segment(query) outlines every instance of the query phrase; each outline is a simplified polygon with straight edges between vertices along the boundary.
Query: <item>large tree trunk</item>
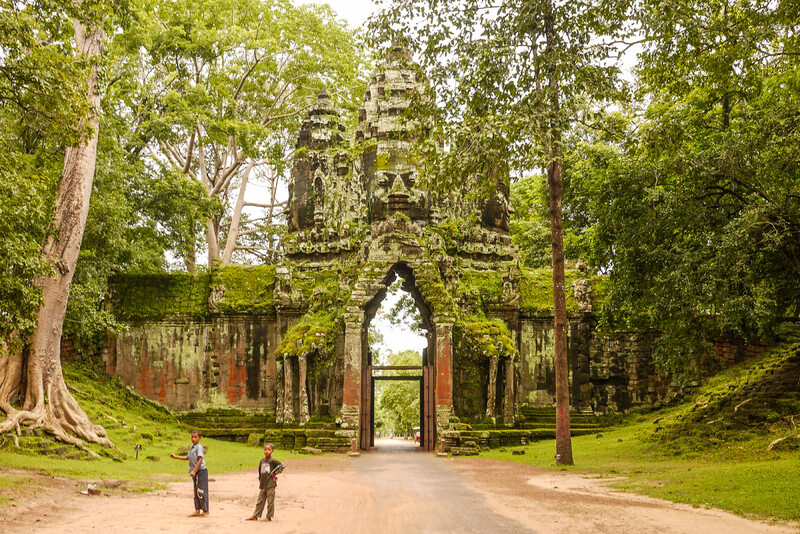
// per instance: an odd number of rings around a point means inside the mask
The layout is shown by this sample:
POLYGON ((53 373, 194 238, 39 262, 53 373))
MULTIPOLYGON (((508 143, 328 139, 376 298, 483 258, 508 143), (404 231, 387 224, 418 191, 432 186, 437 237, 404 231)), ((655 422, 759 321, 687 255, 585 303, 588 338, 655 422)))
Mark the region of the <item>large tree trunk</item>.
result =
MULTIPOLYGON (((554 331, 556 406, 556 462, 560 464, 573 465, 573 459, 570 432, 570 410, 567 346, 564 259, 562 219, 562 136, 560 115, 559 82, 554 67, 548 70, 549 97, 552 116, 551 124, 550 147, 551 161, 547 168, 549 192, 551 228, 554 307, 554 331)), ((549 11, 545 17, 546 46, 552 50, 555 46, 553 6, 550 2, 549 11)))
POLYGON ((554 331, 556 406, 557 410, 556 425, 556 463, 573 465, 570 431, 570 419, 569 376, 568 371, 565 291, 564 259, 561 202, 561 159, 556 159, 548 168, 548 179, 550 199, 550 209, 552 244, 553 287, 554 299, 554 331))
POLYGON ((37 316, 37 327, 29 341, 30 352, 26 355, 12 350, 5 365, 5 372, 0 378, 0 408, 7 413, 7 419, 0 424, 0 433, 16 429, 21 425, 41 427, 62 441, 82 446, 84 440, 112 446, 101 426, 93 424, 69 392, 63 378, 60 356, 60 342, 69 291, 79 253, 88 213, 96 160, 100 97, 95 88, 97 79, 97 60, 101 52, 103 35, 101 23, 88 29, 81 21, 73 20, 77 50, 92 64, 87 81, 87 94, 90 105, 88 116, 80 122, 79 129, 85 130, 77 146, 67 148, 62 176, 57 196, 52 230, 46 235, 41 251, 42 257, 55 267, 55 275, 33 281, 41 289, 43 300, 37 316), (12 404, 24 386, 24 399, 21 409, 14 408, 12 404))

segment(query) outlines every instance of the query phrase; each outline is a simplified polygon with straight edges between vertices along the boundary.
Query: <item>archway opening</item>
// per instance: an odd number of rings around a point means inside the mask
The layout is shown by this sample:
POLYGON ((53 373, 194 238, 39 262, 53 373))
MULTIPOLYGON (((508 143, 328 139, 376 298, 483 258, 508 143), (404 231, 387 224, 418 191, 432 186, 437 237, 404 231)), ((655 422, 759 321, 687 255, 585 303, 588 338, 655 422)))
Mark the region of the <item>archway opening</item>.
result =
POLYGON ((430 421, 426 428, 426 417, 431 420, 433 410, 425 406, 432 398, 432 369, 428 361, 428 354, 433 352, 429 308, 415 285, 412 270, 399 263, 391 269, 384 280, 385 285, 365 307, 365 341, 362 356, 362 413, 361 448, 369 451, 370 447, 403 448, 427 448, 425 442, 433 439, 430 421))

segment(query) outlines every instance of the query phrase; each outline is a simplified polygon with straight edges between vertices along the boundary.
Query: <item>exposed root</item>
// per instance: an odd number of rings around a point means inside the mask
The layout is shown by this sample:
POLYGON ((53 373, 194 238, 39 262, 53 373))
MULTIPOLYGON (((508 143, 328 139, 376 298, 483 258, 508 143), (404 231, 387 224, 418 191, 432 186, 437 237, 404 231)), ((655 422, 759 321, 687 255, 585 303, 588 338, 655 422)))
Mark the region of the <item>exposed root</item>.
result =
POLYGON ((95 457, 100 456, 85 446, 85 442, 98 443, 107 448, 112 448, 113 444, 108 439, 102 426, 93 424, 71 395, 66 391, 66 387, 57 387, 48 386, 48 402, 37 405, 33 410, 18 410, 4 402, 0 402, 0 409, 6 412, 7 418, 0 423, 0 434, 9 433, 15 430, 14 439, 18 447, 18 440, 16 435, 21 433, 20 427, 41 428, 57 440, 77 447, 95 457))
POLYGON ((734 407, 734 413, 736 413, 740 407, 752 401, 753 399, 751 398, 749 398, 741 402, 734 407))

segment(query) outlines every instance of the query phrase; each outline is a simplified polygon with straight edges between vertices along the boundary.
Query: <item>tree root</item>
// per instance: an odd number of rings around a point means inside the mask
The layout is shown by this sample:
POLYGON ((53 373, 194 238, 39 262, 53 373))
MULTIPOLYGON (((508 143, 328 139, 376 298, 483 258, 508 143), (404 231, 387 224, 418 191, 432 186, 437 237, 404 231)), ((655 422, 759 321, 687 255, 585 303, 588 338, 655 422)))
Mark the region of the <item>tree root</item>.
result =
MULTIPOLYGON (((107 448, 113 448, 113 443, 108 439, 102 426, 93 424, 78 405, 72 396, 67 393, 66 398, 56 392, 61 388, 48 388, 48 401, 38 405, 31 410, 18 410, 4 402, 0 402, 0 409, 6 412, 7 418, 0 423, 0 435, 16 430, 17 435, 21 433, 20 426, 32 428, 41 428, 57 440, 77 447, 95 457, 100 456, 85 446, 84 442, 98 443, 107 448)), ((14 439, 18 447, 18 440, 15 434, 14 439)))

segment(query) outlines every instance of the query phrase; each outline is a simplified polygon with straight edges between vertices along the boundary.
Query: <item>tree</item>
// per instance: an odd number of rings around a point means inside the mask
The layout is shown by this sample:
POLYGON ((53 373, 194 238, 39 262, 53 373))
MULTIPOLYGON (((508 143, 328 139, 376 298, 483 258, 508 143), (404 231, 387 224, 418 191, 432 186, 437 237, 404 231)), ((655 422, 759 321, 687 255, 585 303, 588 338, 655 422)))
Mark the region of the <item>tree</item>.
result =
POLYGON ((545 176, 535 175, 518 179, 511 184, 510 200, 514 209, 514 215, 509 224, 509 232, 519 250, 520 264, 530 268, 537 268, 544 267, 551 263, 549 215, 549 194, 545 176))
MULTIPOLYGON (((278 200, 279 182, 288 166, 297 130, 307 108, 323 87, 345 88, 337 95, 354 109, 354 86, 361 73, 360 51, 357 40, 327 6, 311 5, 296 7, 287 0, 184 0, 144 6, 137 14, 139 22, 120 44, 127 52, 128 66, 135 69, 138 84, 126 103, 129 115, 136 118, 152 164, 163 173, 178 173, 199 184, 216 207, 204 221, 209 265, 231 262, 236 251, 245 251, 266 260, 274 259, 277 238, 274 230, 284 202, 278 200), (245 201, 245 191, 257 179, 266 184, 268 196, 265 202, 245 201), (266 246, 240 242, 255 234, 267 239, 266 246)), ((188 268, 194 268, 194 249, 185 250, 188 268)))
POLYGON ((36 325, 28 340, 29 348, 27 354, 14 347, 3 355, 0 382, 0 407, 8 416, 0 425, 0 433, 17 429, 22 424, 41 427, 62 441, 82 446, 84 440, 111 446, 102 427, 92 423, 69 392, 63 378, 60 357, 60 343, 65 311, 87 217, 95 167, 100 96, 97 87, 97 71, 104 33, 105 6, 86 3, 65 6, 74 31, 75 54, 85 70, 83 82, 84 98, 88 108, 85 115, 74 124, 78 137, 66 151, 55 203, 53 221, 45 234, 40 257, 53 270, 34 279, 34 285, 42 294, 36 318, 36 325), (25 398, 20 409, 14 407, 12 403, 21 395, 25 398))
POLYGON ((63 162, 63 143, 74 143, 78 137, 74 126, 86 111, 85 99, 81 91, 81 83, 84 77, 79 61, 72 53, 66 16, 63 11, 51 12, 38 4, 25 5, 14 2, 3 2, 0 6, 0 65, 3 75, 0 79, 0 193, 4 201, 0 204, 0 289, 0 339, 6 342, 13 335, 17 341, 14 345, 18 347, 35 325, 35 317, 41 296, 30 280, 49 272, 49 266, 41 261, 39 253, 52 208, 52 201, 63 162))
MULTIPOLYGON (((409 432, 420 423, 420 389, 418 380, 395 380, 387 381, 377 380, 376 385, 376 427, 380 423, 384 428, 393 429, 399 432, 409 432)), ((409 350, 389 354, 387 360, 389 366, 418 366, 422 364, 421 353, 409 350)), ((383 371, 397 376, 419 375, 418 371, 383 371)))
POLYGON ((593 263, 610 270, 612 284, 605 319, 662 332, 655 351, 659 364, 676 375, 693 378, 716 363, 711 341, 723 335, 738 334, 749 340, 776 335, 783 320, 797 316, 800 291, 796 283, 800 261, 800 183, 798 171, 798 62, 797 5, 780 3, 716 0, 687 0, 675 2, 644 2, 638 14, 646 41, 638 70, 645 111, 615 143, 592 143, 594 181, 583 182, 594 218, 593 263))
POLYGON ((431 175, 431 183, 441 187, 453 187, 465 182, 477 185, 476 191, 486 193, 500 180, 507 180, 511 169, 545 168, 548 176, 554 293, 557 424, 556 452, 559 463, 573 464, 569 430, 569 395, 566 353, 566 322, 561 202, 562 165, 564 137, 577 111, 587 102, 596 103, 620 97, 616 81, 618 70, 610 60, 616 53, 614 41, 624 32, 625 2, 556 3, 551 0, 513 0, 494 3, 483 0, 468 0, 454 4, 428 0, 393 0, 372 24, 381 45, 407 36, 409 46, 418 50, 421 64, 435 90, 436 98, 419 99, 415 108, 421 126, 431 134, 417 145, 431 175))

